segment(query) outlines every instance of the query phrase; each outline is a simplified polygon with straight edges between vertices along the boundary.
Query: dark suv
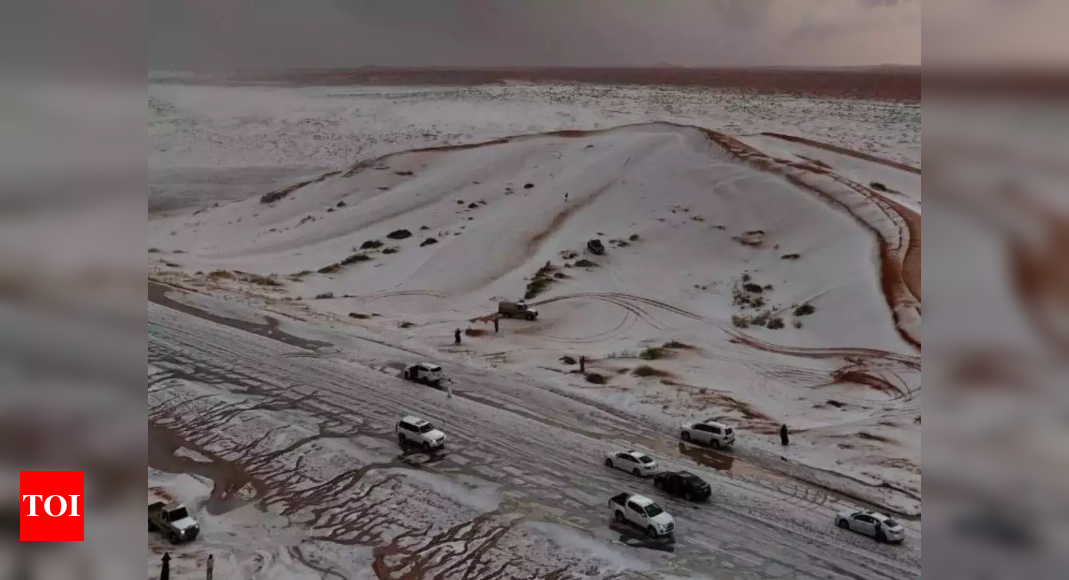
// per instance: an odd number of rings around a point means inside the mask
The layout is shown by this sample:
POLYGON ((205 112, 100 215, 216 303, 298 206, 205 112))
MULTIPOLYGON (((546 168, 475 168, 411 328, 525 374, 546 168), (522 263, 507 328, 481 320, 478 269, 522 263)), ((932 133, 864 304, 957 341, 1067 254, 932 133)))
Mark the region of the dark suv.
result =
POLYGON ((708 483, 690 472, 681 471, 679 472, 666 472, 658 473, 654 478, 654 485, 658 488, 673 496, 683 497, 692 501, 703 501, 709 498, 711 494, 711 489, 708 483))

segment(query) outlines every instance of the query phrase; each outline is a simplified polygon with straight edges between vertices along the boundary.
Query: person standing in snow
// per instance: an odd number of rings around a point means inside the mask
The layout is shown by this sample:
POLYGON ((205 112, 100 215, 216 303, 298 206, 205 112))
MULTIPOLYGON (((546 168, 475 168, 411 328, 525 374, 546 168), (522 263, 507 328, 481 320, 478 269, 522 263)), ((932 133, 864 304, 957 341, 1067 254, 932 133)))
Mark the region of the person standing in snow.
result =
POLYGON ((585 361, 586 363, 585 355, 581 355, 579 362, 580 366, 580 372, 585 374, 585 361))
POLYGON ((566 202, 568 202, 569 197, 569 193, 567 192, 566 192, 564 197, 566 202))
POLYGON ((213 580, 214 559, 212 554, 209 555, 207 559, 206 570, 206 580, 213 580))
POLYGON ((783 424, 780 429, 780 434, 781 442, 782 446, 789 446, 789 438, 787 425, 783 424))
POLYGON ((497 334, 499 330, 499 320, 498 318, 494 318, 494 326, 495 334, 497 334))
POLYGON ((461 331, 459 328, 454 331, 455 342, 456 346, 461 344, 461 331))

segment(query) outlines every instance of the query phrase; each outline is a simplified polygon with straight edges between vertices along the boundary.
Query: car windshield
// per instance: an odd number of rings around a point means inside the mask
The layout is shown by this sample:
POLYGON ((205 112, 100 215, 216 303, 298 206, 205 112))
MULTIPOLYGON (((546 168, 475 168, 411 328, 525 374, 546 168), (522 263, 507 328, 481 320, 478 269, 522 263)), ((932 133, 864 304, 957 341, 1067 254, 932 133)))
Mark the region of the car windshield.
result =
POLYGON ((657 504, 653 503, 645 507, 645 511, 648 517, 655 517, 663 513, 663 509, 657 504))
POLYGON ((441 371, 441 367, 435 366, 430 366, 426 367, 429 372, 437 372, 441 371))
POLYGON ((186 508, 182 507, 171 511, 168 516, 170 521, 173 522, 181 520, 189 517, 188 512, 186 508))
POLYGON ((705 482, 695 475, 689 473, 685 473, 680 475, 684 482, 693 486, 701 486, 705 482))
POLYGON ((418 429, 420 433, 427 433, 435 429, 434 428, 430 423, 428 423, 419 427, 418 429))
POLYGON ((898 523, 894 520, 890 518, 888 518, 882 521, 883 525, 889 528, 893 528, 898 526, 898 523))
POLYGON ((654 461, 651 457, 643 455, 639 455, 638 458, 639 462, 646 464, 650 464, 654 462, 654 461))

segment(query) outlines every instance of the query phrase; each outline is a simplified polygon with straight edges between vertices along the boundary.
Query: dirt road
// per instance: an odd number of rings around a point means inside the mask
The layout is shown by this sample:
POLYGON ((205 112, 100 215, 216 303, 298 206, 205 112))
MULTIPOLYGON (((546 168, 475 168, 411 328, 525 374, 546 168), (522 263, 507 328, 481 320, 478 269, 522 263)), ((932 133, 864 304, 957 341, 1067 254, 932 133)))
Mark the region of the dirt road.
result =
MULTIPOLYGON (((370 566, 378 578, 539 578, 659 576, 664 573, 719 578, 919 579, 921 550, 919 522, 911 522, 904 546, 886 546, 833 527, 832 514, 851 503, 838 496, 771 472, 745 459, 744 443, 735 454, 679 446, 675 436, 550 391, 523 377, 449 365, 454 395, 400 380, 399 371, 413 354, 371 341, 354 351, 294 336, 300 324, 238 322, 187 306, 180 312, 158 286, 148 305, 150 467, 168 473, 189 472, 214 482, 214 491, 201 508, 219 516, 247 506, 286 518, 298 532, 293 548, 299 556, 303 542, 333 545, 336 552, 372 548, 374 557, 370 566), (697 506, 660 494, 651 483, 602 466, 606 451, 634 447, 652 451, 668 469, 689 469, 709 481, 714 491, 711 502, 697 506), (614 527, 603 506, 609 496, 624 490, 649 495, 677 518, 676 542, 653 542, 634 531, 614 527), (398 447, 392 429, 398 418, 410 412, 431 420, 450 437, 445 451, 434 453, 398 447)), ((204 541, 225 551, 228 537, 205 528, 204 541)))

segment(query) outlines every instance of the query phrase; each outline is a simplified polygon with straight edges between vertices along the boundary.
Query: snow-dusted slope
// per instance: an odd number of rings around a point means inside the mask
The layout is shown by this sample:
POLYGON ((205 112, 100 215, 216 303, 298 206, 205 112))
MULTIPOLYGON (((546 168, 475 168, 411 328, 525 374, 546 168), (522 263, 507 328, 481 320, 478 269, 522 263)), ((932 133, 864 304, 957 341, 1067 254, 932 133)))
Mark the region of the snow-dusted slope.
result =
POLYGON ((253 198, 150 221, 149 242, 160 277, 187 285, 259 293, 280 310, 319 316, 422 349, 435 349, 543 375, 565 390, 628 409, 667 425, 701 416, 720 415, 739 422, 757 453, 783 421, 800 431, 788 455, 837 470, 849 467, 866 478, 889 479, 919 492, 919 342, 919 268, 913 281, 907 265, 914 214, 864 185, 863 167, 850 166, 838 174, 833 158, 822 165, 768 155, 721 134, 687 126, 649 124, 591 133, 569 132, 503 139, 480 146, 401 153, 308 179, 264 199, 253 198), (530 300, 542 310, 537 322, 502 320, 498 335, 484 317, 496 311, 496 301, 522 298, 539 278, 546 280, 530 300), (596 387, 557 359, 565 355, 590 359, 587 370, 608 378, 596 387), (457 327, 470 331, 461 350, 452 347, 452 333, 457 327), (603 256, 587 252, 586 241, 599 238, 608 249, 603 256), (411 238, 390 239, 397 230, 408 230, 411 238), (675 341, 675 347, 638 353, 675 341))

